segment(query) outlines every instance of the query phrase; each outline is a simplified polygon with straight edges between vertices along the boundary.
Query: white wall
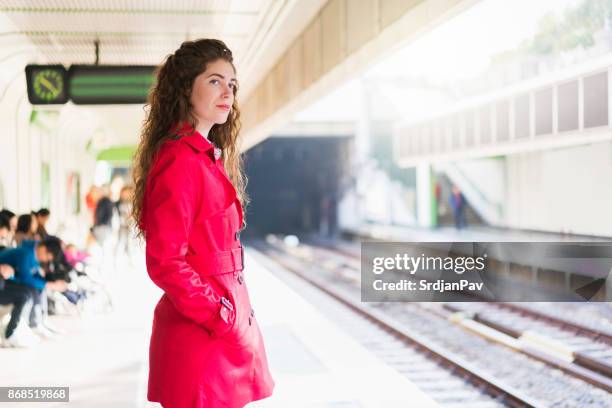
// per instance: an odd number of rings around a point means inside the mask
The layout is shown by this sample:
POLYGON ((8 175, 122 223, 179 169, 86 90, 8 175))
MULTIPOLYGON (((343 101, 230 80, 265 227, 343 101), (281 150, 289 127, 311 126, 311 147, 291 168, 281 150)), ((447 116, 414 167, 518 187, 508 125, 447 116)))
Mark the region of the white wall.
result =
MULTIPOLYGON (((82 126, 61 126, 58 122, 58 128, 45 130, 29 123, 31 108, 27 101, 19 103, 18 98, 13 98, 19 93, 13 90, 0 105, 0 119, 4 130, 0 139, 0 182, 3 187, 3 206, 19 214, 39 209, 42 205, 42 163, 48 163, 50 175, 50 209, 52 213, 49 228, 50 232, 57 233, 67 240, 81 242, 88 231, 84 226, 87 222, 84 198, 88 186, 92 184, 95 166, 95 155, 85 152, 86 132, 75 136, 74 132, 83 132, 82 126), (81 180, 81 214, 74 214, 70 211, 67 180, 71 172, 79 173, 81 180), (19 114, 15 118, 15 110, 4 108, 12 103, 16 107, 20 105, 19 114)), ((78 120, 72 112, 72 121, 78 120)), ((60 118, 67 116, 60 112, 60 118)), ((70 120, 65 120, 68 125, 70 120)))
POLYGON ((507 192, 506 223, 509 227, 593 235, 612 236, 612 218, 610 214, 612 207, 612 142, 602 142, 593 144, 550 151, 515 154, 507 157, 507 192))
MULTIPOLYGON (((95 162, 94 153, 85 152, 85 145, 97 128, 96 122, 82 112, 69 105, 47 108, 59 112, 59 119, 48 130, 29 124, 32 108, 27 99, 26 84, 24 70, 26 63, 45 63, 38 58, 36 48, 28 44, 24 38, 17 42, 6 36, 0 39, 0 120, 0 182, 2 195, 0 205, 20 214, 39 209, 41 205, 41 169, 43 161, 49 163, 51 186, 50 209, 52 213, 49 230, 72 242, 81 244, 87 232, 88 220, 84 203, 84 195, 88 187, 93 181, 95 162), (81 177, 81 214, 71 214, 68 207, 67 186, 67 177, 70 172, 78 172, 81 177), (20 45, 13 45, 11 41, 20 45)), ((11 31, 11 23, 5 17, 0 15, 0 31, 11 31)))

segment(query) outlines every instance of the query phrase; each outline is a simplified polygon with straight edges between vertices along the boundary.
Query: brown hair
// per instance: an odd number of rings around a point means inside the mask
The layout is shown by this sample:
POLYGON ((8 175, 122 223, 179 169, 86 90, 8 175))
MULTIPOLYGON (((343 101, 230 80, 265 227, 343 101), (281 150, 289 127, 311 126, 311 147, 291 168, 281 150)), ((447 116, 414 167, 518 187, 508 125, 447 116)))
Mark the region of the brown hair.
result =
MULTIPOLYGON (((147 106, 148 110, 141 132, 141 139, 135 155, 135 164, 133 174, 135 187, 134 191, 132 216, 136 222, 138 236, 144 237, 141 221, 146 180, 157 153, 164 142, 175 136, 171 131, 178 122, 188 122, 195 130, 197 122, 191 111, 192 107, 189 100, 195 78, 206 70, 208 64, 222 59, 230 63, 234 69, 232 53, 222 41, 213 39, 201 39, 196 41, 187 41, 182 43, 179 49, 167 57, 165 61, 157 70, 157 79, 149 94, 147 106)), ((242 170, 242 162, 238 144, 238 138, 240 127, 240 115, 236 99, 237 87, 234 87, 234 101, 226 123, 213 125, 207 137, 223 151, 224 166, 238 194, 239 199, 244 207, 248 204, 248 198, 245 191, 247 179, 242 170)))

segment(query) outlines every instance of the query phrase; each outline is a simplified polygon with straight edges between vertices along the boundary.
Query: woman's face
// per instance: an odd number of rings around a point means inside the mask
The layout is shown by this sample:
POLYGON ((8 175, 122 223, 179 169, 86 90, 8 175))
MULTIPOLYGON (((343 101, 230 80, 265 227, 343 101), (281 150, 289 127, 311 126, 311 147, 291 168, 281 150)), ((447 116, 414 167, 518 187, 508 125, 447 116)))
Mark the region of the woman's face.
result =
POLYGON ((194 82, 190 98, 190 102, 192 106, 192 111, 198 122, 197 127, 200 129, 205 128, 209 129, 215 124, 222 124, 226 122, 232 105, 234 100, 234 90, 237 85, 234 69, 230 63, 222 59, 220 59, 208 64, 206 71, 197 76, 194 82))
POLYGON ((40 225, 44 227, 46 224, 49 218, 49 216, 37 216, 36 219, 39 225, 40 225))

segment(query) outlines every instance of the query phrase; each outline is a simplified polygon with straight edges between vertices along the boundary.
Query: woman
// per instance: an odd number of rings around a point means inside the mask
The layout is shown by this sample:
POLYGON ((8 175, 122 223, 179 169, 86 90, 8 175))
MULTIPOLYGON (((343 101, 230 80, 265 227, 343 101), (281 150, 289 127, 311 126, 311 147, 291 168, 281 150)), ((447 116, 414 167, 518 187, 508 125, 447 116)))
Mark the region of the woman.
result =
POLYGON ((21 246, 22 242, 25 240, 40 240, 38 233, 37 235, 38 224, 37 220, 33 214, 23 214, 18 217, 16 231, 14 237, 17 246, 21 246))
POLYGON ((162 64, 157 73, 157 81, 149 96, 149 110, 143 126, 134 172, 135 187, 133 212, 140 234, 146 239, 146 258, 149 277, 165 292, 155 308, 150 347, 148 399, 162 404, 165 408, 226 407, 242 407, 249 402, 271 396, 274 383, 269 372, 262 337, 251 307, 243 275, 243 252, 239 240, 239 231, 243 225, 242 204, 246 202, 245 185, 237 143, 239 128, 239 113, 236 102, 237 84, 231 51, 219 40, 204 39, 185 43, 162 64))
POLYGON ((119 220, 119 228, 114 253, 115 259, 117 256, 120 248, 123 247, 123 253, 129 257, 131 262, 130 240, 132 203, 132 186, 123 186, 120 191, 119 199, 115 204, 119 220))
POLYGON ((39 211, 34 213, 36 220, 38 224, 37 233, 42 241, 50 236, 46 229, 46 225, 50 217, 50 211, 45 208, 41 208, 39 211))
POLYGON ((0 212, 0 218, 4 218, 4 219, 8 220, 9 227, 8 229, 8 233, 0 242, 0 249, 7 248, 12 248, 16 246, 16 243, 14 237, 17 228, 17 224, 18 218, 16 214, 11 211, 3 208, 0 212))

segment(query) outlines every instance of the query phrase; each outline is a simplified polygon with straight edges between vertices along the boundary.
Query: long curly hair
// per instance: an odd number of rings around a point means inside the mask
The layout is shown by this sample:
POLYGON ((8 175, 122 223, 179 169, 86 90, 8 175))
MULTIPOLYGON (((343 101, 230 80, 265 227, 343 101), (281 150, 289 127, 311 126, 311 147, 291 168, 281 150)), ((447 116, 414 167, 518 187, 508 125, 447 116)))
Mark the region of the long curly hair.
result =
MULTIPOLYGON (((201 40, 183 42, 178 50, 166 57, 164 63, 157 69, 155 85, 151 88, 145 108, 146 116, 141 130, 140 143, 135 154, 133 174, 135 188, 134 190, 132 216, 137 227, 137 235, 142 238, 144 234, 141 221, 146 180, 160 147, 168 140, 175 136, 171 131, 178 122, 188 122, 195 130, 197 121, 192 112, 192 107, 189 100, 195 78, 207 69, 207 65, 221 59, 227 61, 235 70, 232 53, 222 41, 213 39, 199 39, 201 40)), ((208 137, 215 145, 223 151, 223 164, 236 190, 241 203, 244 209, 249 201, 246 192, 246 177, 243 172, 243 166, 238 143, 238 138, 241 125, 236 96, 238 89, 234 87, 234 101, 227 120, 224 124, 214 124, 210 131, 208 137)))

